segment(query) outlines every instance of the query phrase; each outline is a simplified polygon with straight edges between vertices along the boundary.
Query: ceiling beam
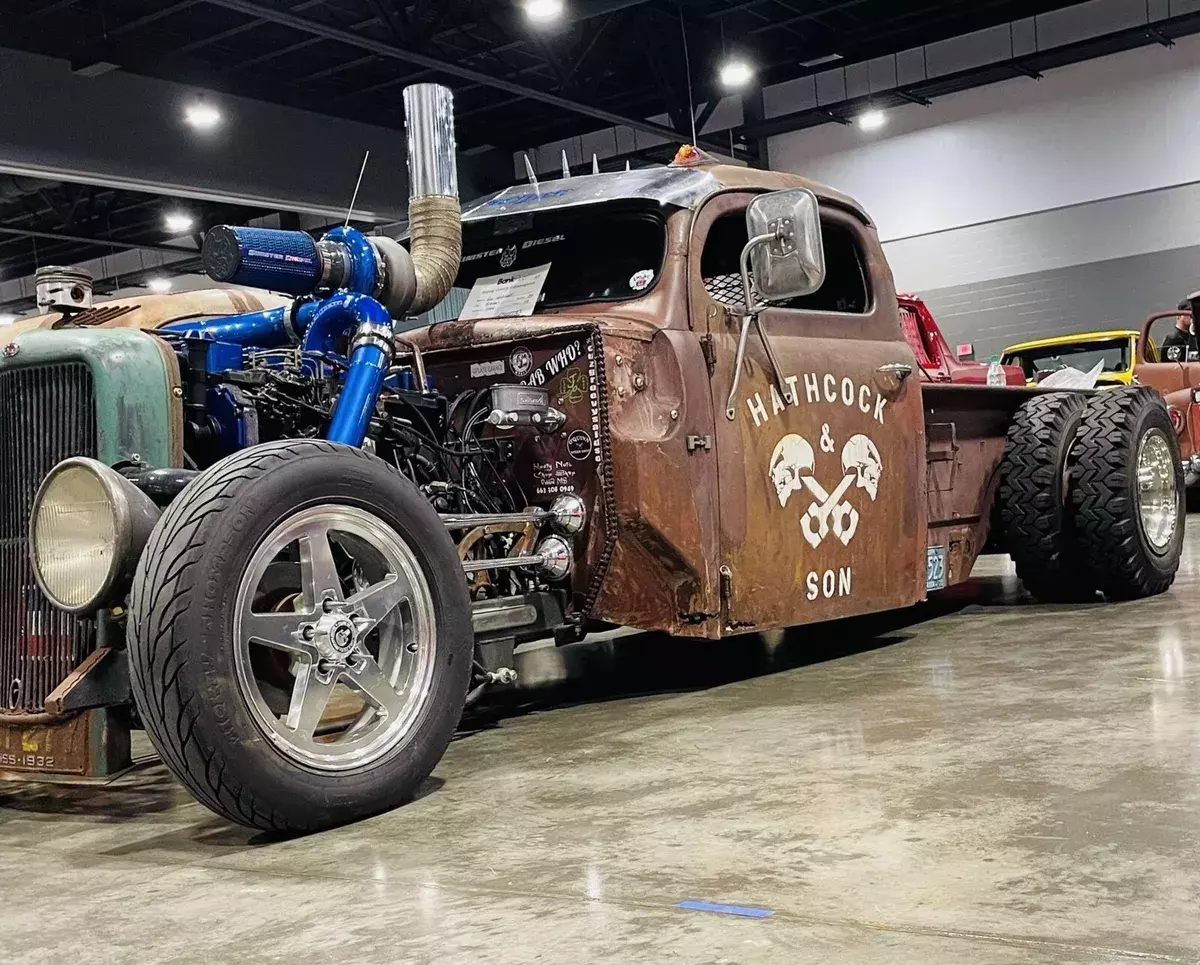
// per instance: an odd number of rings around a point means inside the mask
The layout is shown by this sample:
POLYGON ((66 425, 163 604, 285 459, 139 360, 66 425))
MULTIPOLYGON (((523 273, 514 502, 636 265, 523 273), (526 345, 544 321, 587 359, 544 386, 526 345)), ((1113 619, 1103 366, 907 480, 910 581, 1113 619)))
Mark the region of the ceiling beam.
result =
POLYGON ((591 2, 582 2, 571 7, 566 19, 572 22, 576 22, 596 17, 603 16, 632 7, 645 5, 651 0, 591 0, 591 2))
POLYGON ((196 249, 162 244, 126 242, 109 239, 35 230, 23 228, 12 228, 0 226, 0 234, 91 245, 119 249, 131 249, 178 254, 196 254, 196 249))
MULTIPOLYGON (((361 49, 382 57, 409 63, 472 82, 521 96, 614 125, 628 127, 654 136, 676 141, 687 135, 673 129, 641 119, 628 117, 544 91, 532 88, 356 33, 264 6, 252 0, 203 0, 205 2, 318 37, 361 49)), ((704 145, 719 150, 715 145, 704 145)))

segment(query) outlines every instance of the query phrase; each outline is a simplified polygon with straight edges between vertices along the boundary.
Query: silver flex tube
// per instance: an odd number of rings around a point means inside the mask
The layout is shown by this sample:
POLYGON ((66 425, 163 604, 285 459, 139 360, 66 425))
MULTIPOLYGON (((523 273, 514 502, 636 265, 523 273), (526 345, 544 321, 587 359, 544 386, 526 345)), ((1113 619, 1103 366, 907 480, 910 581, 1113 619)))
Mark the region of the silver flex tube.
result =
POLYGON ((412 261, 416 277, 416 296, 408 312, 413 315, 424 313, 440 302, 450 290, 461 265, 462 237, 458 191, 452 93, 447 87, 434 84, 416 84, 404 90, 410 188, 409 213, 412 261))

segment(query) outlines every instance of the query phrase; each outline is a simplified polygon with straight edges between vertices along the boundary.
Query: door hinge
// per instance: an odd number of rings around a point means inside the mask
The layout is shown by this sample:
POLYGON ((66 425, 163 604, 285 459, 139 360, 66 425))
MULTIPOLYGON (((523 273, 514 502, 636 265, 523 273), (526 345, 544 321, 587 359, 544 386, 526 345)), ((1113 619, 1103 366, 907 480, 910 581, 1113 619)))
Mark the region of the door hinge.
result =
POLYGON ((688 435, 686 439, 686 446, 688 453, 692 453, 698 450, 702 449, 707 451, 712 449, 713 441, 711 435, 688 435))
POLYGON ((715 371, 716 363, 716 354, 714 340, 712 334, 707 334, 700 337, 700 344, 710 378, 712 377, 715 371))
POLYGON ((733 577, 731 569, 728 565, 722 565, 719 570, 719 595, 722 602, 727 604, 732 597, 732 587, 733 577))

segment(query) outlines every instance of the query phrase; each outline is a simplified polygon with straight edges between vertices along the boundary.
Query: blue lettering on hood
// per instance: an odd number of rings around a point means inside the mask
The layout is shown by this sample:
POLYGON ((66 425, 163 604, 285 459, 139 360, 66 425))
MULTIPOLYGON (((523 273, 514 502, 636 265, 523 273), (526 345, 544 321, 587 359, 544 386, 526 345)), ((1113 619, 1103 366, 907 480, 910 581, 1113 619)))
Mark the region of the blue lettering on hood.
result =
POLYGON ((561 198, 571 193, 569 188, 565 188, 540 193, 531 192, 510 196, 499 196, 485 203, 487 207, 503 207, 526 204, 532 202, 545 199, 561 198))

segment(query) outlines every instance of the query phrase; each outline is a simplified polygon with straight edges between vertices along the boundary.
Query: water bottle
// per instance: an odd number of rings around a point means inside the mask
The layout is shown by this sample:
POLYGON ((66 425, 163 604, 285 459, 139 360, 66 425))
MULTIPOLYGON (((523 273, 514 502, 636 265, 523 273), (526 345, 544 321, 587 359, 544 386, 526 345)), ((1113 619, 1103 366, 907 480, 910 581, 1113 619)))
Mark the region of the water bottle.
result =
POLYGON ((990 359, 987 371, 986 382, 988 386, 1002 386, 1006 385, 1006 377, 998 355, 993 354, 990 359))

